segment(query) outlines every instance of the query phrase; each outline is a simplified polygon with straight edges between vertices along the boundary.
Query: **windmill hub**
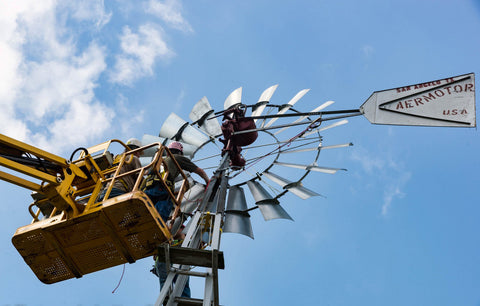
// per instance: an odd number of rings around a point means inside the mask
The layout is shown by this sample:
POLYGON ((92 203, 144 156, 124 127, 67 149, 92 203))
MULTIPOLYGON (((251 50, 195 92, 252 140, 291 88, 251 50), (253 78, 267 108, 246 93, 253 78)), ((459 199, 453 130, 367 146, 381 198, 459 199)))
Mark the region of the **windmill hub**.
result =
POLYGON ((257 131, 254 131, 237 135, 234 133, 243 131, 254 130, 256 127, 254 120, 250 118, 245 118, 245 109, 239 105, 224 112, 224 121, 222 124, 221 128, 224 139, 219 139, 224 145, 222 151, 222 155, 228 152, 231 162, 231 166, 235 168, 240 168, 245 166, 246 160, 239 154, 242 150, 241 146, 246 146, 254 143, 258 136, 257 131))

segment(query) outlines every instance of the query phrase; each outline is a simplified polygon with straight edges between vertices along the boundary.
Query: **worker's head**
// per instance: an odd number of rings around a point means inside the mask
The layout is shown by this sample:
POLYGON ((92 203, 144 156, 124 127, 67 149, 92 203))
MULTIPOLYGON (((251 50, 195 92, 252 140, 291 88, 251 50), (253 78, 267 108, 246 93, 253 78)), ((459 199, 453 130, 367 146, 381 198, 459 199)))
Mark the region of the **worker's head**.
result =
POLYGON ((183 154, 183 145, 179 142, 173 142, 169 144, 168 147, 171 152, 171 153, 176 154, 183 154))
POLYGON ((138 148, 142 146, 141 142, 138 139, 134 138, 130 138, 126 143, 126 144, 130 150, 133 150, 138 148))

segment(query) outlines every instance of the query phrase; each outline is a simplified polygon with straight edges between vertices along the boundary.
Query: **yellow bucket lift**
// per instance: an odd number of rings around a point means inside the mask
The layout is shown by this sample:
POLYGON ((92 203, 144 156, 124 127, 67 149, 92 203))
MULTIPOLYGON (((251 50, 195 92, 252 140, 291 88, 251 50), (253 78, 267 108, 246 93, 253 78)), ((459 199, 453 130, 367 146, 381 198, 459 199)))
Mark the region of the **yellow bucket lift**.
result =
POLYGON ((13 244, 41 282, 49 284, 76 277, 125 263, 132 263, 138 260, 155 254, 159 245, 172 239, 169 226, 165 224, 147 195, 139 189, 144 177, 153 171, 161 178, 160 182, 169 193, 178 213, 184 193, 188 188, 188 180, 168 149, 159 143, 153 144, 130 151, 120 140, 112 140, 82 151, 78 160, 71 162, 47 152, 0 134, 0 165, 34 178, 39 182, 32 181, 0 170, 0 179, 33 190, 34 202, 28 207, 33 219, 31 224, 18 228, 12 239, 13 244), (134 152, 156 149, 156 153, 148 165, 119 175, 122 165, 131 162, 134 152), (168 188, 164 180, 168 173, 168 169, 164 160, 164 155, 171 157, 180 171, 183 181, 179 190, 175 192, 168 188), (136 176, 136 181, 132 191, 115 197, 109 198, 113 183, 125 176, 136 176), (118 163, 113 163, 113 157, 108 150, 112 142, 118 142, 128 150, 119 156, 118 163))

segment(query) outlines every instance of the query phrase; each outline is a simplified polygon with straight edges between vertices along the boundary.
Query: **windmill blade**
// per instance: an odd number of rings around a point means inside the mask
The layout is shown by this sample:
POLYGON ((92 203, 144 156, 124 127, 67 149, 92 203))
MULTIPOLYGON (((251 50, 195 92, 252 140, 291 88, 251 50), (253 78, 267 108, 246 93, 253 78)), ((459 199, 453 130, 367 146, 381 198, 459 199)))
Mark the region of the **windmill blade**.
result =
MULTIPOLYGON (((273 147, 269 153, 278 152, 280 154, 298 153, 305 152, 317 151, 325 149, 341 148, 344 147, 353 146, 353 143, 337 144, 338 145, 323 146, 321 142, 319 143, 318 137, 314 137, 310 138, 298 138, 294 140, 290 140, 278 142, 266 143, 258 145, 245 147, 245 150, 255 149, 267 147, 273 147), (294 144, 296 146, 290 146, 284 149, 278 145, 285 144, 285 143, 294 144), (304 148, 313 144, 317 146, 304 148)), ((260 159, 264 158, 263 154, 262 156, 254 157, 249 158, 248 163, 253 163, 260 159)))
MULTIPOLYGON (((160 143, 164 144, 165 141, 166 143, 166 138, 159 137, 151 135, 144 134, 142 138, 142 144, 145 145, 149 145, 153 143, 160 143)), ((150 147, 142 152, 142 157, 153 157, 157 151, 159 147, 150 147)))
MULTIPOLYGON (((174 192, 177 193, 179 192, 184 182, 183 176, 180 175, 175 178, 173 189, 174 187, 174 192)), ((186 175, 188 184, 190 184, 187 186, 193 186, 196 182, 192 177, 189 172, 185 171, 184 172, 186 175)))
POLYGON ((149 157, 145 156, 141 156, 140 158, 139 156, 140 163, 142 167, 144 167, 151 163, 152 162, 152 158, 151 156, 149 157))
MULTIPOLYGON (((147 145, 153 143, 161 143, 167 146, 174 141, 163 137, 160 137, 152 135, 144 134, 142 138, 142 144, 147 145)), ((198 147, 190 144, 185 143, 181 141, 179 142, 182 143, 183 147, 183 154, 188 157, 192 158, 198 149, 198 147)), ((158 148, 150 148, 148 149, 143 151, 143 155, 141 156, 148 157, 153 157, 157 149, 158 148)))
POLYGON ((228 110, 230 108, 239 104, 241 104, 242 88, 243 87, 239 87, 231 93, 230 94, 227 98, 224 103, 224 110, 228 110))
POLYGON ((210 138, 204 134, 174 113, 171 113, 167 118, 162 126, 160 131, 159 136, 175 140, 184 142, 195 146, 200 147, 204 144, 210 140, 210 138))
POLYGON ((220 124, 218 120, 213 113, 214 111, 206 97, 201 98, 194 106, 191 111, 189 115, 190 120, 197 123, 201 130, 205 131, 209 136, 214 137, 222 134, 220 124))
POLYGON ((225 219, 223 228, 223 232, 228 233, 226 232, 241 234, 254 239, 253 231, 249 214, 248 213, 229 211, 225 213, 225 219))
POLYGON ((263 216, 265 221, 269 221, 275 219, 286 219, 294 221, 293 220, 293 219, 283 208, 280 204, 257 204, 263 216))
MULTIPOLYGON (((299 92, 285 105, 277 112, 277 115, 282 114, 283 114, 290 108, 310 90, 311 89, 304 89, 299 92)), ((268 127, 272 125, 278 118, 273 118, 264 126, 267 127, 268 127)))
POLYGON ((278 165, 287 167, 300 169, 305 170, 310 170, 324 173, 333 174, 340 170, 342 170, 346 171, 346 169, 340 168, 320 167, 316 165, 306 165, 289 163, 279 162, 274 162, 275 165, 278 165))
MULTIPOLYGON (((333 101, 328 101, 311 111, 312 112, 318 112, 323 109, 333 104, 335 102, 333 101)), ((294 124, 302 121, 308 117, 309 116, 303 116, 292 122, 294 124)), ((287 127, 283 128, 274 133, 274 135, 276 135, 285 130, 289 128, 290 127, 287 127)))
MULTIPOLYGON (((277 88, 278 84, 270 87, 265 90, 261 95, 258 101, 253 108, 252 115, 253 116, 260 116, 263 112, 266 106, 269 102, 273 94, 277 88)), ((259 119, 254 119, 254 123, 255 122, 259 119)))
POLYGON ((264 176, 281 186, 282 188, 287 190, 291 192, 302 199, 307 199, 313 196, 319 196, 321 195, 317 193, 309 189, 308 189, 301 184, 301 182, 292 182, 278 175, 268 171, 265 171, 263 174, 264 176))
POLYGON ((351 143, 340 144, 336 145, 324 146, 320 143, 317 147, 301 149, 293 150, 294 149, 289 149, 279 152, 282 154, 298 153, 302 152, 306 152, 322 150, 329 149, 346 147, 353 146, 353 144, 351 143))
POLYGON ((227 210, 242 211, 247 211, 247 204, 243 188, 238 186, 233 186, 229 188, 229 194, 227 204, 227 210))
POLYGON ((200 203, 200 201, 204 194, 205 190, 205 186, 201 184, 197 183, 185 192, 184 197, 182 201, 182 212, 188 214, 192 214, 200 203))
POLYGON ((344 119, 344 120, 339 121, 327 126, 316 129, 302 135, 301 137, 306 137, 315 133, 321 132, 326 130, 332 128, 343 125, 348 123, 348 120, 344 119))
POLYGON ((266 221, 274 219, 286 219, 293 220, 289 214, 281 207, 277 199, 272 197, 264 188, 259 182, 255 181, 248 181, 247 184, 265 220, 266 221))
POLYGON ((247 184, 255 200, 256 204, 270 203, 277 204, 279 203, 277 199, 271 196, 265 188, 258 182, 253 180, 254 181, 248 181, 247 184))
POLYGON ((228 232, 241 234, 249 237, 254 239, 250 216, 247 211, 247 205, 245 196, 243 188, 236 186, 229 187, 229 191, 227 203, 227 207, 225 213, 225 219, 223 228, 223 232, 228 232))
POLYGON ((309 144, 318 143, 318 137, 313 137, 311 138, 298 138, 292 141, 291 139, 286 140, 282 141, 267 143, 261 143, 263 144, 252 146, 254 145, 244 147, 244 149, 251 149, 265 147, 270 146, 274 146, 278 147, 279 144, 292 143, 302 142, 311 141, 306 144, 309 144))

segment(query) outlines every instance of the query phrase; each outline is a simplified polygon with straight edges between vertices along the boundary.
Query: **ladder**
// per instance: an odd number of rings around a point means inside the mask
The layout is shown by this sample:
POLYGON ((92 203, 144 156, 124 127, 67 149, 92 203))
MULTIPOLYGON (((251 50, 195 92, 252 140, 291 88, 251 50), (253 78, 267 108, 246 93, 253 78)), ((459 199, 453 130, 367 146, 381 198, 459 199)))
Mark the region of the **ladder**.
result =
POLYGON ((218 269, 224 269, 224 263, 223 252, 220 251, 221 229, 224 216, 226 197, 228 185, 228 179, 227 172, 230 159, 226 153, 208 185, 201 203, 187 225, 186 229, 187 233, 181 247, 172 247, 167 243, 163 244, 159 249, 158 253, 159 259, 165 262, 167 267, 171 267, 168 272, 166 280, 154 306, 166 305, 170 306, 177 305, 209 305, 219 306, 218 269), (189 276, 205 277, 204 299, 180 297, 183 291, 189 276), (205 272, 193 271, 192 266, 205 268, 205 272), (210 244, 209 250, 202 250, 201 246, 206 243, 210 244))

